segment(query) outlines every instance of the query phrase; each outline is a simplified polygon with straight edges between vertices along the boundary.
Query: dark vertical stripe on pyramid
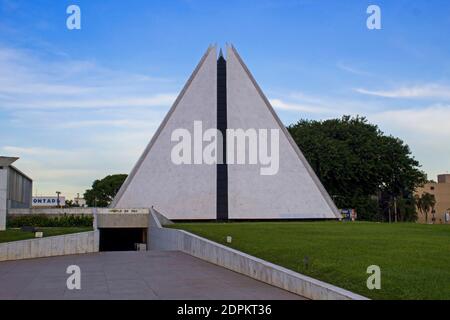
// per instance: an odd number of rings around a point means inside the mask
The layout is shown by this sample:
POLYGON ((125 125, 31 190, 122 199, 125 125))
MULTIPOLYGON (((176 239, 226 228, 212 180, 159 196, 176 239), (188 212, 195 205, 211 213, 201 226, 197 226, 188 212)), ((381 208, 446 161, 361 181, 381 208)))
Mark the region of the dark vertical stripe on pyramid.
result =
POLYGON ((223 139, 222 154, 218 149, 217 179, 217 193, 216 197, 217 211, 217 220, 228 220, 228 170, 226 160, 226 140, 227 118, 227 104, 226 71, 226 62, 221 51, 217 64, 217 128, 222 134, 223 139), (223 159, 223 163, 220 162, 221 158, 223 159))

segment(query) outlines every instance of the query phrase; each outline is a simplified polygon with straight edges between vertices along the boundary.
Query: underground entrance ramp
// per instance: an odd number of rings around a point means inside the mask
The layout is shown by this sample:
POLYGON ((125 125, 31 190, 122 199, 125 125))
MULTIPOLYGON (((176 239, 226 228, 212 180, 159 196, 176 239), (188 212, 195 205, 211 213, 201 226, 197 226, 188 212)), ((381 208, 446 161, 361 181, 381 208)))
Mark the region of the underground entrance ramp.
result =
POLYGON ((145 243, 147 242, 146 236, 147 232, 147 228, 100 228, 100 242, 99 247, 100 251, 131 251, 136 250, 136 244, 145 243))
POLYGON ((0 299, 36 299, 41 300, 58 299, 111 299, 115 300, 144 299, 172 300, 176 299, 211 300, 225 300, 304 299, 304 298, 224 268, 209 263, 178 251, 158 251, 132 252, 107 252, 97 253, 0 262, 0 299), (81 290, 67 290, 67 279, 66 270, 68 265, 78 265, 81 270, 81 290))

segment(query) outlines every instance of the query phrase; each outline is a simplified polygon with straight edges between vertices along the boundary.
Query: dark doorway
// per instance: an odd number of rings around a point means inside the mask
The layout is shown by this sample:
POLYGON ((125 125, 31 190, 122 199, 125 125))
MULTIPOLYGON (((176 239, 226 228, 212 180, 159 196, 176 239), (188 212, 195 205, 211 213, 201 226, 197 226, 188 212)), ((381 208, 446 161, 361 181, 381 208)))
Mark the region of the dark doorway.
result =
POLYGON ((99 228, 100 234, 100 251, 135 251, 135 243, 146 243, 147 233, 147 229, 143 228, 99 228))

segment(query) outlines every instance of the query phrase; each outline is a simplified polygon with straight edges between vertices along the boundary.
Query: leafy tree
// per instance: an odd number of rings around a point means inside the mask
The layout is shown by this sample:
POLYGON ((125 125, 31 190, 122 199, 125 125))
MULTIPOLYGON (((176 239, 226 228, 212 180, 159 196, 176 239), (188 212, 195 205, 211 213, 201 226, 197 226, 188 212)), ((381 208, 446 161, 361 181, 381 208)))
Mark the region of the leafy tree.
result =
POLYGON ((84 198, 88 206, 107 207, 112 201, 127 177, 127 174, 116 174, 114 175, 109 175, 104 178, 100 180, 95 180, 92 185, 92 189, 88 189, 84 194, 84 198))
POLYGON ((79 205, 72 200, 65 200, 65 207, 79 207, 79 205))
POLYGON ((402 197, 398 199, 398 210, 399 220, 402 221, 406 221, 413 222, 417 220, 417 216, 415 203, 414 198, 410 195, 407 197, 402 197))
POLYGON ((396 208, 395 216, 400 216, 400 212, 410 215, 410 209, 406 210, 405 204, 407 199, 412 202, 412 193, 416 187, 423 184, 425 180, 425 174, 419 170, 419 164, 413 157, 408 146, 401 140, 392 136, 387 136, 375 125, 371 124, 363 117, 356 117, 344 116, 340 119, 334 119, 322 121, 301 120, 287 128, 316 173, 334 200, 337 206, 343 208, 347 207, 356 208, 360 218, 371 220, 385 220, 392 208, 396 208))
POLYGON ((426 192, 421 195, 422 196, 416 195, 415 197, 415 201, 417 208, 421 213, 425 215, 425 220, 427 224, 428 222, 428 213, 431 211, 429 210, 433 211, 436 203, 436 200, 434 195, 427 192, 426 192))

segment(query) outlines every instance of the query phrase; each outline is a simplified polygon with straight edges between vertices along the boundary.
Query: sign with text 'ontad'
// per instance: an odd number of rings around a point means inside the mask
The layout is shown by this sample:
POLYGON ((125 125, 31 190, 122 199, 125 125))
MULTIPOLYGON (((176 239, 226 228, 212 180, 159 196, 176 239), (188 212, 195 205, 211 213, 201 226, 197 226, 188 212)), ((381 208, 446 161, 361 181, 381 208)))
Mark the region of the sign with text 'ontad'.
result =
POLYGON ((65 197, 63 196, 58 197, 54 196, 51 197, 33 197, 32 200, 32 206, 35 207, 53 207, 64 206, 65 204, 65 197))

